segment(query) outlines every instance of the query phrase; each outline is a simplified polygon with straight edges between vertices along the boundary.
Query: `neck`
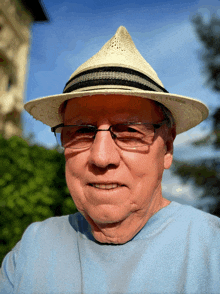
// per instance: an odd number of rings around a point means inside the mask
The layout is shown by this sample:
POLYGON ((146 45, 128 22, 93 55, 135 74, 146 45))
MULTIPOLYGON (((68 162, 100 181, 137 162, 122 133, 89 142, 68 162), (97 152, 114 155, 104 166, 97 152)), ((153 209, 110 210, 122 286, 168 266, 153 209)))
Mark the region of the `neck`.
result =
POLYGON ((144 214, 140 211, 133 212, 125 219, 121 221, 114 223, 99 223, 95 222, 87 215, 83 214, 86 219, 89 223, 91 227, 93 235, 96 240, 101 243, 114 244, 123 244, 129 241, 143 228, 150 218, 160 210, 170 204, 170 201, 166 199, 161 196, 152 201, 151 202, 147 210, 144 214))

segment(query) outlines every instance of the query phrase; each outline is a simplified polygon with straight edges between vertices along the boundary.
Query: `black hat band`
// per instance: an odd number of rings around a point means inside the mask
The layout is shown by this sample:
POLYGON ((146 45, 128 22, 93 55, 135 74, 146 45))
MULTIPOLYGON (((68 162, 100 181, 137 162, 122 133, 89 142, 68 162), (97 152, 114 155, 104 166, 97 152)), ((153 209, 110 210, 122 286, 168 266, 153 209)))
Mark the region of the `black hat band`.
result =
POLYGON ((138 88, 138 89, 150 91, 163 92, 168 93, 168 91, 147 76, 137 71, 131 69, 120 67, 103 67, 85 71, 75 76, 68 81, 64 89, 63 93, 69 93, 76 90, 87 87, 95 86, 114 85, 118 85, 138 88))

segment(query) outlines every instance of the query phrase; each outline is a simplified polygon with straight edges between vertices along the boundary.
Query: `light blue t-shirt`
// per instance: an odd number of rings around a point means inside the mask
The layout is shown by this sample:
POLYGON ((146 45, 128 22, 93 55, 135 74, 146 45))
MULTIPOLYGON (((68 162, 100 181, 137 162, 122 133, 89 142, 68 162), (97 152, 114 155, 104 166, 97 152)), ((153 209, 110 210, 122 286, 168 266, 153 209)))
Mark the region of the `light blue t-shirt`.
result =
POLYGON ((179 204, 171 201, 171 204, 156 213, 133 239, 122 245, 111 245, 101 244, 95 241, 91 233, 90 226, 81 214, 77 213, 73 215, 50 218, 44 221, 31 224, 25 232, 21 240, 5 258, 2 264, 0 279, 0 294, 10 293, 23 294, 54 294, 83 293, 87 294, 126 293, 165 293, 169 294, 176 293, 201 294, 220 293, 220 219, 189 206, 179 204))

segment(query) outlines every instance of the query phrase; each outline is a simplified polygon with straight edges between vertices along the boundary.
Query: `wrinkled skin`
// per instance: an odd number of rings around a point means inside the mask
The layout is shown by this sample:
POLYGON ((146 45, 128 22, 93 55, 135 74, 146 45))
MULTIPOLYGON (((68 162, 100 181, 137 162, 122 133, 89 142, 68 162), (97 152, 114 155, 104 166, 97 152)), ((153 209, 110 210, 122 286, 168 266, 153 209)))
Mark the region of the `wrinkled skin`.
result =
MULTIPOLYGON (((120 149, 114 142, 111 136, 110 132, 98 132, 91 148, 86 150, 78 151, 68 148, 65 149, 66 166, 66 179, 69 190, 77 208, 84 216, 91 226, 93 234, 96 240, 102 243, 124 244, 133 238, 147 222, 151 216, 171 202, 162 197, 161 186, 161 182, 164 169, 169 169, 171 165, 173 156, 173 138, 166 125, 163 125, 156 133, 154 142, 143 151, 128 151, 120 149), (123 186, 108 190, 96 188, 90 185, 92 183, 118 183, 123 186)), ((110 125, 115 123, 132 121, 137 122, 148 122, 157 123, 163 121, 163 114, 151 100, 136 97, 117 95, 97 95, 69 100, 64 115, 64 122, 66 125, 83 123, 96 125, 99 129, 107 129, 110 125)))

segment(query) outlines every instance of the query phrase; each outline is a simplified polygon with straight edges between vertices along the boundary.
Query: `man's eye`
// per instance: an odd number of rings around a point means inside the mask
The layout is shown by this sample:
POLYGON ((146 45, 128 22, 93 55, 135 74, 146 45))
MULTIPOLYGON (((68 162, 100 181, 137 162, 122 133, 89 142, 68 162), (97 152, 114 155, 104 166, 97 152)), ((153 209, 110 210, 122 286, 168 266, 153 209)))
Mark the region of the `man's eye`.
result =
POLYGON ((127 127, 127 130, 126 131, 130 133, 130 132, 134 133, 139 131, 131 127, 127 127))
POLYGON ((76 134, 89 134, 94 133, 94 129, 93 128, 85 127, 81 127, 83 128, 79 128, 76 132, 76 134))
POLYGON ((117 125, 113 127, 112 130, 113 132, 120 133, 134 133, 139 131, 136 129, 134 128, 136 127, 124 125, 117 125))

